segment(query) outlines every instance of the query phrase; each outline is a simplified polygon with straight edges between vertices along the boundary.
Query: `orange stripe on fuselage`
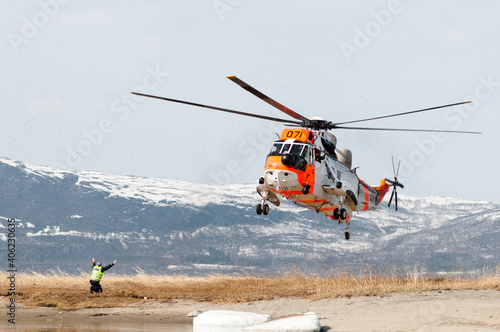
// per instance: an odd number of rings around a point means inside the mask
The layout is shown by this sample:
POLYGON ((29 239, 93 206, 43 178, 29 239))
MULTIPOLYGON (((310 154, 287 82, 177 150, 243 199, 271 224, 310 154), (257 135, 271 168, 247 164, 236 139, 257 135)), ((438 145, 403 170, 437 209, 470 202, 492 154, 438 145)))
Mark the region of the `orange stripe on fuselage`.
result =
POLYGON ((306 203, 323 203, 327 202, 326 200, 322 199, 319 199, 315 200, 301 200, 301 202, 306 203))
POLYGON ((364 204, 363 211, 364 211, 368 210, 369 206, 369 192, 367 186, 363 185, 365 197, 363 198, 365 199, 364 204))
POLYGON ((331 203, 328 201, 323 199, 307 200, 302 200, 295 198, 289 198, 291 201, 300 203, 308 205, 310 204, 319 203, 331 203))

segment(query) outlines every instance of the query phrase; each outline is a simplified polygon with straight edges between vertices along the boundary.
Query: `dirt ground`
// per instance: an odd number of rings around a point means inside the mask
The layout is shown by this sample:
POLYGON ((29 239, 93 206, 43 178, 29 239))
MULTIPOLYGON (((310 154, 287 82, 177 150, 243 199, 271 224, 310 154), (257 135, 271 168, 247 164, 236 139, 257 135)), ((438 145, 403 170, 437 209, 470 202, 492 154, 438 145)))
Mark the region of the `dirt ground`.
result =
MULTIPOLYGON (((17 302, 15 331, 36 330, 45 326, 44 331, 68 331, 64 322, 85 322, 87 327, 80 330, 98 329, 115 330, 139 329, 144 330, 160 330, 162 326, 178 326, 177 331, 190 331, 192 319, 186 315, 196 310, 204 311, 211 310, 229 310, 271 314, 275 318, 308 312, 314 312, 319 316, 323 331, 500 331, 500 291, 488 290, 477 291, 463 290, 452 290, 448 291, 433 291, 417 293, 401 293, 384 296, 373 296, 312 300, 289 298, 234 304, 217 304, 192 300, 158 300, 138 299, 132 302, 126 302, 117 307, 81 309, 70 310, 51 307, 29 307, 17 302)), ((0 323, 0 330, 13 326, 4 318, 0 323)), ((8 298, 2 296, 0 303, 7 313, 8 298)), ((95 300, 99 302, 99 295, 95 295, 95 300)))

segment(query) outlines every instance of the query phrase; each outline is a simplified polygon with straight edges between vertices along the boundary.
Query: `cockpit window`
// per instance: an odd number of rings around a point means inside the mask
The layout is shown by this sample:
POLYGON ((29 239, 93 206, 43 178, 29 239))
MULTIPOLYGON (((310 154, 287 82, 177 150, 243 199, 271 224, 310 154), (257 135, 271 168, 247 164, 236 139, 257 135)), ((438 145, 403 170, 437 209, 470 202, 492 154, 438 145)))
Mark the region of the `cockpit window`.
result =
POLYGON ((313 162, 313 157, 312 148, 309 144, 297 143, 293 143, 275 142, 273 145, 269 154, 270 156, 289 154, 302 157, 309 163, 312 164, 313 162))
POLYGON ((280 154, 289 154, 290 152, 290 150, 292 146, 292 144, 286 143, 287 144, 283 144, 283 146, 280 152, 280 154))
POLYGON ((305 145, 301 144, 294 144, 290 150, 290 154, 294 155, 303 156, 303 154, 302 154, 305 148, 305 145))
POLYGON ((275 142, 272 147, 270 152, 269 155, 280 155, 281 150, 283 146, 283 143, 281 142, 275 142))

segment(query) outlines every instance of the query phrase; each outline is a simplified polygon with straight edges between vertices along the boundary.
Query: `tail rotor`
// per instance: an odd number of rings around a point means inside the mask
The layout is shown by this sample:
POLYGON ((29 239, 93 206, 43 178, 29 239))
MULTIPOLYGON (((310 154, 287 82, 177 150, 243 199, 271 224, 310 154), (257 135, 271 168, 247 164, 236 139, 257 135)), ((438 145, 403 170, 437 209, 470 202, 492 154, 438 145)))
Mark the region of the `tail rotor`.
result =
POLYGON ((394 158, 392 156, 392 161, 394 176, 394 180, 392 180, 385 178, 386 182, 390 184, 393 188, 390 199, 388 205, 388 207, 390 207, 393 199, 394 197, 395 205, 395 209, 397 212, 398 208, 397 187, 404 188, 404 184, 400 183, 397 177, 398 176, 401 162, 401 159, 398 163, 397 170, 396 170, 394 162, 394 158))

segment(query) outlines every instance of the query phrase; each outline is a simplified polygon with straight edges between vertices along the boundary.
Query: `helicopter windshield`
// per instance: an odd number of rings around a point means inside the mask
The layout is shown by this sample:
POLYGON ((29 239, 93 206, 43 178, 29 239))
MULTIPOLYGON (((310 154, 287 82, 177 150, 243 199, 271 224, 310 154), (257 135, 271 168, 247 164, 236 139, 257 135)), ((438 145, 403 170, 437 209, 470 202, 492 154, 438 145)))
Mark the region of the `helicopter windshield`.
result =
POLYGON ((295 143, 286 143, 282 141, 276 141, 273 145, 269 154, 271 156, 276 156, 280 155, 289 154, 302 157, 309 163, 312 163, 313 158, 312 157, 312 147, 308 144, 293 142, 295 143))

